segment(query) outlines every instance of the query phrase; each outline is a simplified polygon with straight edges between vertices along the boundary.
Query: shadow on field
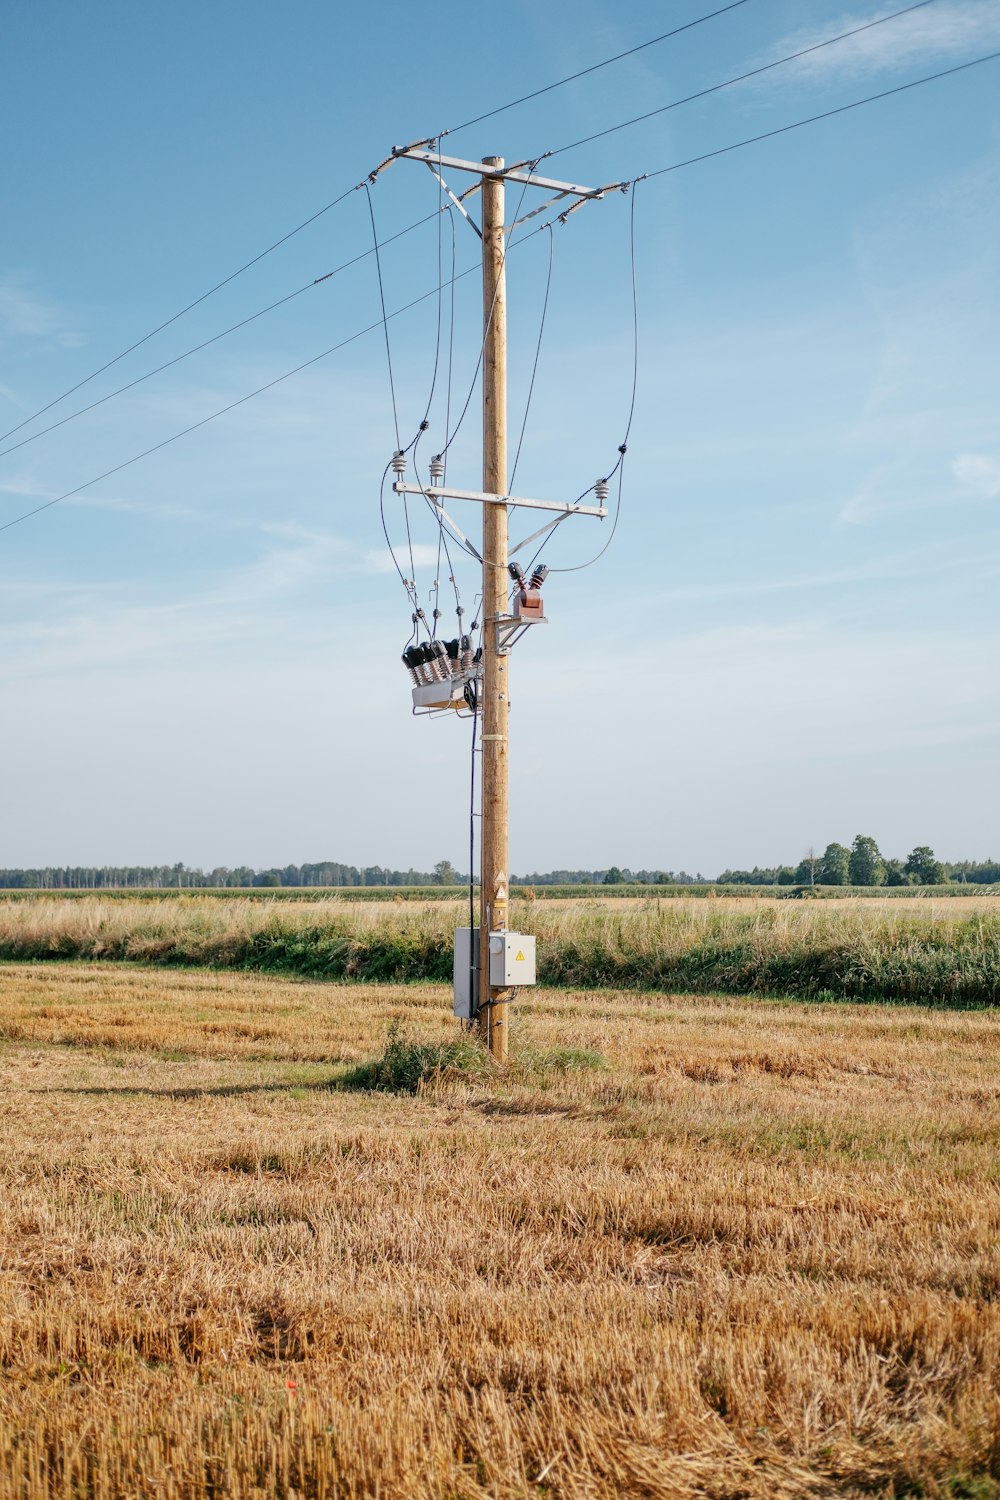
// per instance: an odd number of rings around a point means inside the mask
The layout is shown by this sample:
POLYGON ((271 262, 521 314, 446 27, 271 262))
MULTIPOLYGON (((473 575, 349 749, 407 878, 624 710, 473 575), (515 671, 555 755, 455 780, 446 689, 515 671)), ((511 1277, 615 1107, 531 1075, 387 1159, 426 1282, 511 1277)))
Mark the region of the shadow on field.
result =
POLYGON ((527 1098, 497 1098, 475 1099, 467 1101, 470 1107, 487 1117, 498 1116, 512 1117, 525 1116, 559 1116, 566 1117, 582 1113, 579 1104, 540 1100, 534 1095, 527 1098))
POLYGON ((48 1088, 27 1090, 29 1094, 48 1095, 59 1093, 84 1096, 121 1098, 140 1097, 164 1100, 180 1100, 296 1092, 341 1092, 351 1087, 342 1077, 318 1082, 286 1082, 189 1087, 161 1088, 142 1086, 55 1086, 48 1088))
MULTIPOLYGON (((498 1067, 491 1055, 474 1039, 465 1035, 440 1044, 410 1039, 396 1019, 390 1025, 382 1054, 368 1061, 341 1065, 340 1070, 319 1081, 284 1080, 280 1081, 158 1088, 145 1085, 61 1085, 28 1091, 35 1094, 59 1093, 93 1097, 144 1098, 174 1101, 287 1093, 337 1092, 416 1095, 437 1084, 449 1082, 479 1083, 510 1082, 537 1087, 577 1069, 602 1071, 609 1065, 602 1053, 583 1047, 538 1048, 521 1040, 507 1067, 498 1067)), ((534 1099, 530 1103, 497 1098, 474 1102, 486 1114, 566 1114, 568 1106, 534 1099)))

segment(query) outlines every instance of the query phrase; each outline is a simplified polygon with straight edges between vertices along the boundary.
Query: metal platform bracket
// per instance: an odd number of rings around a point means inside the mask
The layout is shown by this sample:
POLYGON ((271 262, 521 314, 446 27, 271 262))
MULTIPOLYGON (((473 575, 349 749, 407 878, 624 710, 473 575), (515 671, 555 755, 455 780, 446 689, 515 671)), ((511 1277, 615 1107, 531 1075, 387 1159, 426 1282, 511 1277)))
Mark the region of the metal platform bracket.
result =
POLYGON ((492 167, 483 163, 449 156, 419 147, 393 148, 392 158, 406 158, 421 161, 433 167, 469 172, 480 178, 485 177, 501 178, 553 191, 557 193, 591 199, 601 199, 610 188, 605 187, 593 188, 540 176, 532 171, 525 171, 518 168, 492 167))
POLYGON ((604 517, 608 514, 607 507, 582 505, 576 502, 560 502, 428 485, 422 486, 395 481, 392 488, 396 493, 422 495, 439 507, 443 499, 462 500, 530 509, 551 511, 567 514, 580 514, 604 517))
POLYGON ((549 623, 547 617, 522 618, 516 615, 503 615, 494 620, 497 632, 497 649, 500 654, 507 654, 524 633, 535 625, 549 623))

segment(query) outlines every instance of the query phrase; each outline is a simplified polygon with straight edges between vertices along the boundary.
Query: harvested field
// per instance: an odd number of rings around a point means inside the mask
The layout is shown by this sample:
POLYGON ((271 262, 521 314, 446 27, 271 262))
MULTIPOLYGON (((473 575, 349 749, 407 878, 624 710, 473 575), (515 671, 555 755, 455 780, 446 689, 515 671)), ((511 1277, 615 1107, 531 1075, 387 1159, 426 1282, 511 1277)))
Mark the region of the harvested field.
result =
MULTIPOLYGON (((832 902, 689 900, 513 902, 512 923, 539 938, 539 976, 547 984, 706 993, 718 992, 975 1007, 1000 1003, 1000 906, 992 896, 959 901, 854 899, 832 902)), ((450 979, 453 927, 469 922, 466 902, 400 903, 258 901, 197 896, 158 900, 40 898, 0 903, 0 960, 121 959, 167 965, 199 965, 372 982, 450 979)))
POLYGON ((1000 1493, 1000 1020, 996 1012, 818 1005, 619 991, 540 990, 518 1003, 514 1065, 504 1077, 450 1053, 413 1095, 358 1088, 394 1021, 415 1042, 445 1046, 456 1036, 443 986, 318 984, 268 975, 52 963, 0 965, 3 1155, 7 1188, 0 1206, 0 1494, 25 1500, 51 1496, 381 1496, 388 1500, 647 1497, 995 1496, 1000 1493))

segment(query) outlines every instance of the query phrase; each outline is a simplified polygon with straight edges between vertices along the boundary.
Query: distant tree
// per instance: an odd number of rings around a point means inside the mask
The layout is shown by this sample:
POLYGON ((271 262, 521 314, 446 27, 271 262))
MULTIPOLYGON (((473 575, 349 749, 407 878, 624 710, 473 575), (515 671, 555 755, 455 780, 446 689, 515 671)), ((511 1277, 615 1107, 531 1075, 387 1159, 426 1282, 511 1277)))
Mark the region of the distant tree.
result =
POLYGON ((263 873, 257 877, 256 884, 262 887, 275 888, 281 886, 282 882, 280 874, 275 870, 271 870, 263 873))
POLYGON ((612 867, 605 873, 602 883, 606 885, 614 885, 626 883, 626 877, 623 871, 618 867, 612 867))
POLYGON ((851 885, 874 887, 884 885, 886 870, 885 865, 875 840, 869 836, 857 835, 853 843, 849 859, 849 876, 851 885))
POLYGON ((914 883, 924 885, 940 884, 946 882, 947 876, 943 865, 935 859, 933 851, 929 846, 916 846, 906 860, 904 868, 907 875, 911 877, 914 883))
POLYGON ((435 864, 433 872, 433 883, 442 886, 454 885, 460 883, 460 877, 451 862, 447 860, 441 860, 435 864))
POLYGON ((850 851, 840 843, 835 842, 828 845, 822 858, 820 877, 822 883, 829 885, 847 885, 850 878, 849 871, 850 851))
POLYGON ((885 863, 885 885, 897 887, 910 884, 910 880, 901 861, 894 859, 888 859, 885 863))
MULTIPOLYGON (((1000 882, 1000 864, 991 859, 984 861, 963 861, 950 864, 946 869, 950 879, 964 883, 993 883, 1000 882)), ((54 877, 57 884, 62 874, 56 870, 54 877)))

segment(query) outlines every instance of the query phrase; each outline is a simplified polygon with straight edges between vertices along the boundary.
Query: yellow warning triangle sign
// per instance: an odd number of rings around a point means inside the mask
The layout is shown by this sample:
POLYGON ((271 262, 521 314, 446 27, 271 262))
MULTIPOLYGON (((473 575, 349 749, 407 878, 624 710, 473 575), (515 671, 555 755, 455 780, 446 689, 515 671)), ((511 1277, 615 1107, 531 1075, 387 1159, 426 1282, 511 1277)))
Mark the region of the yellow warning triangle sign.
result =
POLYGON ((524 962, 524 952, 519 950, 516 956, 516 962, 524 962))

